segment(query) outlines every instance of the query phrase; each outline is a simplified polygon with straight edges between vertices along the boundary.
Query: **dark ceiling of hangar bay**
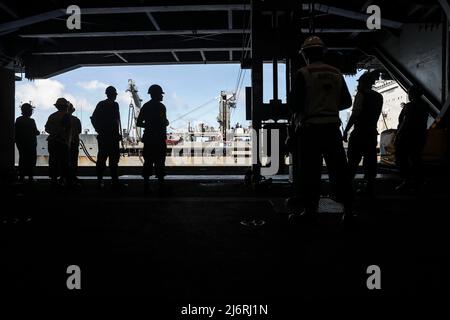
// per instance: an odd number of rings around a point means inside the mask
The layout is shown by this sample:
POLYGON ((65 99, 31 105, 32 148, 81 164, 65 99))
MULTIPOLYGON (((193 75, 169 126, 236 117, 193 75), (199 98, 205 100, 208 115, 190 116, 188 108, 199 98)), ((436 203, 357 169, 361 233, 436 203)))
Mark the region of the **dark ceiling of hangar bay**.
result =
MULTIPOLYGON (((227 4, 250 4, 250 0, 239 0, 235 1, 231 0, 200 0, 196 1, 190 0, 153 0, 149 1, 141 0, 128 0, 124 1, 114 0, 70 0, 66 1, 56 0, 43 0, 37 1, 15 0, 2 0, 0 3, 5 5, 12 12, 16 15, 21 18, 35 15, 41 13, 63 8, 63 9, 75 4, 82 8, 122 7, 162 6, 183 5, 204 5, 227 4)), ((14 21, 16 18, 4 10, 0 10, 0 22, 14 21)))
MULTIPOLYGON (((158 6, 183 5, 199 5, 222 4, 250 4, 250 0, 201 0, 197 1, 187 0, 148 1, 142 0, 112 1, 96 1, 82 0, 75 1, 71 0, 67 1, 53 0, 39 1, 1 0, 0 4, 3 4, 8 9, 0 8, 0 22, 4 22, 13 21, 18 18, 27 17, 57 9, 66 8, 70 5, 77 4, 82 8, 121 7, 158 6)), ((326 5, 342 8, 353 11, 361 11, 366 4, 372 2, 380 6, 382 10, 383 17, 400 21, 407 21, 409 16, 419 18, 421 14, 425 14, 432 7, 437 5, 437 1, 423 0, 397 0, 393 1, 383 0, 378 1, 356 0, 337 1, 333 0, 321 0, 314 2, 326 5), (413 11, 412 15, 409 11, 413 11)), ((158 13, 161 17, 163 20, 163 14, 158 13)), ((303 1, 303 3, 309 3, 309 1, 303 1)), ((301 1, 297 1, 300 6, 301 1)))
MULTIPOLYGON (((112 14, 88 14, 82 16, 82 30, 69 31, 66 26, 66 18, 62 16, 14 29, 0 35, 0 51, 4 54, 15 57, 26 66, 27 76, 34 77, 50 76, 54 72, 68 70, 79 65, 95 65, 157 63, 239 63, 244 55, 242 49, 248 42, 248 34, 241 32, 249 27, 249 11, 236 9, 250 5, 250 0, 232 1, 228 0, 216 1, 137 1, 63 1, 54 0, 33 2, 17 1, 0 1, 0 24, 7 23, 64 8, 75 3, 82 8, 140 7, 198 5, 236 5, 231 15, 226 11, 152 12, 149 17, 145 12, 112 14), (133 32, 137 31, 154 32, 159 30, 168 32, 184 30, 184 34, 146 34, 110 35, 115 32, 133 32), (96 33, 96 36, 69 38, 66 34, 79 32, 84 33, 96 33), (233 31, 211 34, 197 34, 198 30, 223 30, 233 31), (39 34, 39 38, 22 37, 39 34), (100 34, 107 32, 108 36, 100 34)), ((330 47, 354 47, 370 39, 370 33, 365 32, 366 22, 327 12, 315 12, 314 27, 325 32, 320 35, 330 47), (341 29, 336 33, 328 30, 341 29), (361 30, 361 32, 351 32, 351 30, 361 30)), ((420 0, 409 1, 405 0, 395 1, 376 1, 381 9, 382 18, 400 22, 436 22, 441 20, 441 12, 438 8, 438 4, 420 0)), ((326 0, 316 2, 354 12, 364 12, 364 8, 370 1, 363 0, 339 2, 326 0)), ((353 67, 346 66, 346 71, 350 74, 362 56, 354 52, 347 51, 334 55, 334 60, 347 60, 353 67)), ((308 30, 310 22, 307 11, 303 11, 299 24, 300 29, 308 30)), ((268 15, 264 20, 266 25, 271 25, 271 19, 268 15)), ((287 2, 275 1, 276 5, 285 6, 287 2)), ((301 36, 291 41, 299 42, 305 37, 301 36)), ((296 1, 300 7, 302 2, 296 1)))

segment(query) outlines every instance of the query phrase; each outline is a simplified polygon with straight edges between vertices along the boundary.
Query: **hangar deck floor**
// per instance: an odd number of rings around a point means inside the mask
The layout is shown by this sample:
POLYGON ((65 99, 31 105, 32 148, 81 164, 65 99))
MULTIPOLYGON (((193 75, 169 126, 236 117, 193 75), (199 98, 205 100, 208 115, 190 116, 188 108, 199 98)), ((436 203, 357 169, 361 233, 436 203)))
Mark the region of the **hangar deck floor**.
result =
POLYGON ((259 302, 270 303, 287 298, 293 299, 353 295, 364 296, 408 296, 448 293, 450 284, 446 259, 448 255, 448 205, 450 198, 448 189, 438 192, 430 186, 419 196, 392 195, 396 180, 378 179, 378 196, 374 199, 358 199, 356 209, 360 214, 357 225, 344 229, 339 213, 321 212, 315 225, 291 226, 286 223, 288 214, 283 200, 293 192, 285 179, 277 180, 269 187, 254 192, 237 179, 222 179, 218 176, 203 179, 168 180, 168 193, 143 195, 141 181, 134 179, 128 180, 128 189, 119 195, 106 190, 98 194, 93 180, 85 180, 81 191, 69 193, 51 193, 48 181, 41 180, 31 186, 19 186, 3 192, 10 211, 1 213, 0 235, 1 259, 1 288, 9 293, 36 295, 129 295, 144 294, 163 301, 249 303, 259 302), (82 269, 82 291, 69 291, 66 286, 66 267, 76 264, 82 269), (382 290, 376 292, 366 289, 367 269, 371 264, 380 266, 382 273, 382 290), (240 222, 253 219, 265 221, 263 226, 245 226, 240 222))

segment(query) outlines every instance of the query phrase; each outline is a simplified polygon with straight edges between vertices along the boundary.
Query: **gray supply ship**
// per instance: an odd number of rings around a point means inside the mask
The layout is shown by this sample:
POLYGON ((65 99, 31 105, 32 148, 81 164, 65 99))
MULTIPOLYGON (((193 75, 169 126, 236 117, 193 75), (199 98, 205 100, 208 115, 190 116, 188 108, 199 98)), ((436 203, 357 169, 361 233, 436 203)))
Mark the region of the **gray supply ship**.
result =
MULTIPOLYGON (((251 166, 251 129, 242 127, 239 123, 231 128, 231 109, 236 107, 235 93, 222 91, 219 97, 214 99, 219 101, 219 113, 217 118, 219 130, 200 122, 195 128, 189 123, 187 128, 183 129, 169 128, 167 135, 167 151, 166 166, 251 166)), ((131 78, 128 82, 127 92, 130 92, 132 100, 128 115, 127 127, 122 130, 122 141, 121 148, 122 154, 120 162, 120 166, 141 166, 143 162, 142 154, 143 146, 141 139, 141 129, 136 126, 137 117, 141 108, 141 101, 135 84, 131 78)), ((80 137, 79 166, 94 166, 98 152, 97 135, 90 133, 86 130, 80 137)), ((48 136, 45 132, 37 137, 37 166, 48 166, 48 145, 47 140, 48 136)), ((199 108, 198 106, 175 120, 179 120, 199 108)), ((18 159, 18 152, 16 148, 16 163, 18 159)))

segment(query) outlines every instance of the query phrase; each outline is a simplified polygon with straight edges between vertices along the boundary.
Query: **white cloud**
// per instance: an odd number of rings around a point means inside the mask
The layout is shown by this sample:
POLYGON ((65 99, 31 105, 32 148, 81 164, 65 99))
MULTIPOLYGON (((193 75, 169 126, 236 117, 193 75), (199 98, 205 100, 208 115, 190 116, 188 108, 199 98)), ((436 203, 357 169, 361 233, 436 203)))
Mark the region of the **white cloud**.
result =
MULTIPOLYGON (((116 100, 121 108, 125 106, 129 106, 132 99, 131 94, 128 92, 119 90, 117 98, 116 100)), ((141 98, 142 100, 142 97, 141 98)))
POLYGON ((46 110, 54 108, 53 104, 55 103, 58 98, 63 96, 64 89, 64 85, 55 80, 45 79, 43 80, 35 80, 35 81, 17 85, 16 92, 16 102, 19 104, 27 102, 31 102, 35 106, 40 109, 46 110))
POLYGON ((67 99, 77 108, 83 108, 83 110, 93 110, 93 105, 85 97, 77 97, 65 91, 64 85, 58 81, 49 79, 44 79, 17 85, 16 90, 16 103, 19 105, 26 102, 30 102, 35 106, 37 110, 55 110, 54 104, 58 98, 63 97, 67 99))
MULTIPOLYGON (((91 81, 81 82, 77 82, 77 85, 83 89, 90 91, 101 90, 102 90, 106 89, 109 85, 97 80, 89 80, 91 81)), ((118 95, 116 100, 122 108, 122 106, 129 106, 130 102, 132 101, 130 93, 126 91, 122 90, 118 90, 118 95)))
POLYGON ((92 90, 105 89, 108 85, 100 81, 96 80, 90 80, 92 81, 82 82, 78 82, 77 85, 82 88, 86 90, 92 90))
MULTIPOLYGON (((42 131, 48 116, 56 110, 54 104, 58 98, 63 97, 70 101, 75 107, 77 116, 83 115, 85 121, 87 116, 94 110, 94 104, 92 103, 85 97, 76 96, 70 93, 66 92, 63 84, 56 80, 46 79, 41 79, 31 82, 19 83, 16 88, 16 106, 20 106, 22 103, 31 102, 36 108, 34 116, 36 120, 39 129, 42 131)), ((85 125, 90 126, 89 121, 85 125)), ((20 110, 15 113, 19 114, 20 110)))
POLYGON ((91 111, 95 110, 94 109, 94 105, 89 101, 85 98, 76 97, 70 94, 66 93, 64 93, 63 96, 65 98, 71 102, 74 106, 76 110, 91 111))

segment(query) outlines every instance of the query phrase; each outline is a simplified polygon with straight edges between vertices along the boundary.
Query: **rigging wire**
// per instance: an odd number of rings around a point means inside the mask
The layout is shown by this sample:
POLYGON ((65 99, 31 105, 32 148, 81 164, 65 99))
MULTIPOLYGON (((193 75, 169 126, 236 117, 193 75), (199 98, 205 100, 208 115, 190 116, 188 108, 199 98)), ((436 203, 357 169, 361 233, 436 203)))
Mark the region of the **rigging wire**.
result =
MULTIPOLYGON (((242 38, 242 43, 241 64, 247 56, 249 54, 248 53, 246 49, 250 43, 251 37, 250 33, 246 33, 246 24, 247 24, 247 28, 248 30, 251 26, 251 22, 249 18, 247 23, 246 22, 244 18, 243 20, 243 24, 242 29, 243 27, 242 38)), ((243 70, 240 66, 238 74, 235 88, 234 93, 236 94, 239 89, 240 84, 242 81, 243 73, 245 74, 246 70, 243 70)))
POLYGON ((239 99, 242 87, 243 87, 246 74, 246 71, 248 70, 244 70, 244 73, 242 78, 241 83, 238 90, 237 89, 236 96, 236 101, 238 101, 238 99, 239 99))
POLYGON ((96 163, 96 162, 93 158, 88 151, 86 146, 85 145, 84 141, 81 138, 79 144, 80 145, 82 149, 86 156, 91 162, 96 163))
POLYGON ((174 120, 170 121, 171 124, 175 122, 180 120, 190 114, 204 107, 217 100, 217 97, 215 97, 213 98, 199 106, 182 115, 174 120))

